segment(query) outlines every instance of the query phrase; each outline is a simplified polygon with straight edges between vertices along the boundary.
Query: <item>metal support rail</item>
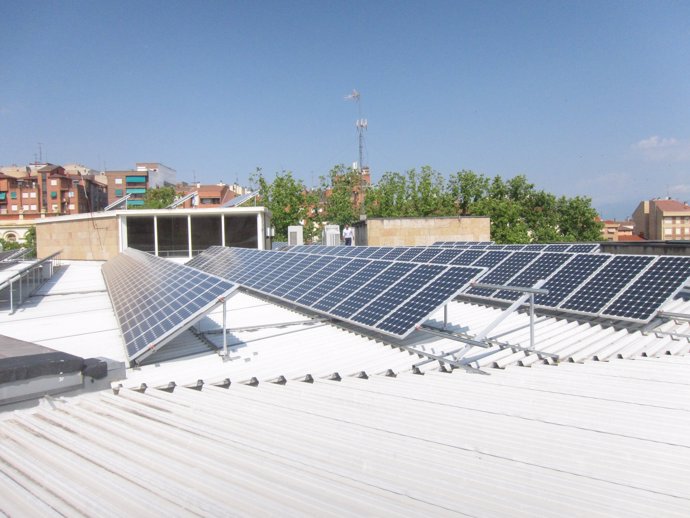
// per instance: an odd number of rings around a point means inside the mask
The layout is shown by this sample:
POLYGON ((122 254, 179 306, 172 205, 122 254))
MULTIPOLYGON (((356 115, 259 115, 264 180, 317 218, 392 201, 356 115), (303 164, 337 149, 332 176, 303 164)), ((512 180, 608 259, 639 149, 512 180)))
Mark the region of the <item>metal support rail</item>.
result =
POLYGON ((535 283, 534 287, 515 287, 499 285, 479 283, 472 283, 473 287, 497 290, 515 291, 525 293, 510 306, 496 319, 483 330, 476 338, 478 340, 483 340, 488 334, 492 330, 527 301, 529 298, 530 332, 530 347, 534 349, 534 295, 539 294, 548 295, 548 290, 540 289, 546 280, 540 280, 535 283))
POLYGON ((427 361, 419 364, 429 363, 433 361, 437 361, 442 365, 446 364, 452 367, 464 370, 467 372, 477 374, 487 375, 489 374, 478 368, 472 367, 456 360, 451 360, 443 356, 430 353, 416 349, 414 347, 402 345, 395 345, 393 346, 407 351, 411 353, 426 357, 427 361))
MULTIPOLYGON (((558 354, 537 350, 531 347, 527 347, 494 340, 479 340, 476 338, 472 338, 426 324, 422 324, 418 330, 431 334, 456 341, 464 343, 470 346, 474 346, 484 348, 498 347, 501 349, 509 349, 537 355, 539 358, 546 357, 550 358, 556 361, 560 358, 558 354)), ((467 348, 462 348, 447 352, 446 355, 455 354, 467 348)))
POLYGON ((9 288, 10 302, 10 314, 13 314, 15 310, 13 287, 15 282, 19 281, 19 288, 18 290, 19 300, 18 304, 21 304, 25 298, 22 292, 22 279, 32 273, 35 286, 33 290, 25 296, 28 298, 34 292, 48 279, 53 276, 54 266, 54 260, 58 260, 61 250, 33 263, 31 263, 21 270, 15 272, 13 276, 0 284, 0 291, 9 288), (48 269, 47 275, 43 274, 44 264, 48 269), (43 282, 36 282, 35 275, 40 270, 38 281, 43 282))

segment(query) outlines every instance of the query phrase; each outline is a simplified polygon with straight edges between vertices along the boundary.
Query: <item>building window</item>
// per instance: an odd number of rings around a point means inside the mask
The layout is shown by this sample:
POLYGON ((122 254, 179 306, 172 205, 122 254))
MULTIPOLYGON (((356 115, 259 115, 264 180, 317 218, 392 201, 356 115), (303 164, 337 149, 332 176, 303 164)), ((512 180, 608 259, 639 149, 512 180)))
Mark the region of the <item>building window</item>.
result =
POLYGON ((672 233, 672 229, 670 228, 665 228, 664 231, 664 235, 671 235, 672 233))
POLYGON ((56 179, 51 179, 50 185, 53 186, 57 186, 57 184, 58 184, 56 179))
POLYGON ((69 204, 69 210, 73 210, 75 209, 75 205, 73 204, 69 204))
POLYGON ((114 183, 119 185, 123 183, 122 178, 115 178, 115 182, 114 183))
POLYGON ((56 199, 57 197, 57 192, 51 192, 50 195, 51 199, 56 199))
POLYGON ((37 197, 37 193, 35 192, 31 192, 30 194, 30 198, 35 198, 37 197))
POLYGON ((31 208, 31 210, 34 211, 38 210, 37 209, 37 205, 33 205, 32 203, 31 208))
POLYGON ((29 193, 27 192, 23 192, 22 194, 22 198, 27 198, 28 200, 29 196, 29 193))
POLYGON ((121 197, 123 194, 123 189, 115 189, 115 194, 117 197, 121 197))
POLYGON ((28 205, 22 205, 22 210, 26 211, 30 210, 30 206, 28 205))
POLYGON ((12 205, 11 208, 11 210, 16 211, 18 210, 18 205, 12 205))
POLYGON ((52 204, 52 211, 56 212, 58 209, 58 205, 54 204, 52 204))
POLYGON ((71 198, 75 197, 74 196, 74 192, 70 191, 68 193, 68 197, 71 198))
POLYGON ((15 192, 11 192, 10 194, 10 198, 13 199, 17 199, 17 193, 15 192))

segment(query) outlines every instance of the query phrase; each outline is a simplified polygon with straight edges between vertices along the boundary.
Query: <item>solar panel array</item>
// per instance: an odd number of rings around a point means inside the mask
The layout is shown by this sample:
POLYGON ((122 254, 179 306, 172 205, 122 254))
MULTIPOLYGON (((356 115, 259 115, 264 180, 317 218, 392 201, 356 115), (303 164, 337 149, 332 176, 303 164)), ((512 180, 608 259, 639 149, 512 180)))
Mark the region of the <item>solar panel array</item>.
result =
POLYGON ((567 243, 545 244, 496 244, 492 242, 465 242, 467 241, 455 242, 439 241, 430 246, 437 247, 446 247, 466 249, 469 248, 474 249, 526 251, 539 251, 558 252, 581 253, 593 253, 599 251, 599 244, 595 243, 567 243))
MULTIPOLYGON (((502 245, 485 244, 484 248, 476 248, 474 244, 464 248, 414 247, 352 247, 302 246, 291 249, 295 253, 325 255, 336 255, 340 257, 378 257, 399 262, 476 267, 488 268, 478 282, 515 287, 533 287, 538 280, 546 280, 542 288, 549 290, 549 295, 535 295, 535 305, 541 308, 580 315, 608 318, 642 323, 649 322, 664 303, 677 294, 690 280, 690 258, 617 255, 586 252, 599 248, 596 244, 515 245, 508 249, 502 245)), ((513 301, 520 297, 520 292, 468 286, 461 294, 469 297, 500 302, 513 301)))
POLYGON ((186 329, 230 294, 237 286, 225 279, 133 249, 128 249, 103 265, 102 271, 130 361, 139 362, 186 329))
MULTIPOLYGON (((187 265, 217 275, 264 294, 355 325, 399 338, 407 336, 436 309, 449 301, 485 270, 481 268, 385 260, 388 251, 380 258, 372 258, 374 254, 381 255, 378 247, 333 247, 332 254, 310 254, 291 250, 278 252, 236 248, 212 247, 190 261, 187 265), (344 252, 359 252, 353 257, 343 257, 344 252)), ((423 251, 416 250, 415 257, 423 251)))

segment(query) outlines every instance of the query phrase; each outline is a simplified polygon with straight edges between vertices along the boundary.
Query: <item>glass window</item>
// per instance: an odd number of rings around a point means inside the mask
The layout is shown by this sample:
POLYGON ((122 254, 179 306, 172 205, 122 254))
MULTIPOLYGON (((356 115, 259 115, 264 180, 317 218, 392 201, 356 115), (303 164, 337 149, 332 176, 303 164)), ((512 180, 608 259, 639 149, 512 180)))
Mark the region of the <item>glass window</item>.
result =
POLYGON ((214 216, 202 216, 204 217, 194 216, 191 217, 192 240, 192 254, 197 255, 211 246, 218 245, 222 245, 222 230, 221 226, 222 220, 220 215, 214 216))
POLYGON ((122 178, 116 178, 114 183, 119 185, 123 183, 123 182, 122 178))
POLYGON ((11 192, 10 194, 10 198, 13 199, 17 199, 17 193, 15 192, 11 192))
POLYGON ((225 246, 232 247, 258 248, 257 231, 257 215, 239 215, 237 216, 225 216, 225 246))
POLYGON ((158 230, 158 255, 164 257, 176 257, 189 255, 188 229, 188 223, 187 216, 160 216, 157 218, 158 230))
POLYGON ((117 197, 121 197, 123 194, 123 189, 115 189, 115 194, 117 197))
POLYGON ((140 250, 151 253, 155 252, 154 233, 154 221, 152 216, 147 217, 126 217, 127 239, 127 246, 140 250))
POLYGON ((51 192, 50 195, 51 199, 56 199, 57 197, 57 192, 51 192))

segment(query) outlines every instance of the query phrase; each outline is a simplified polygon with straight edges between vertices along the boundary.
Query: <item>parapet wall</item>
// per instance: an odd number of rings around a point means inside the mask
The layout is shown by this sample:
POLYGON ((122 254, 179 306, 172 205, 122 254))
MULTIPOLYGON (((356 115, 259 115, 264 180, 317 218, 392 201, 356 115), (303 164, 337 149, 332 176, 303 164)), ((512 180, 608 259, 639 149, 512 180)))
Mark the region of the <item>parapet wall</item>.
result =
POLYGON ((36 229, 37 257, 46 257, 55 252, 62 250, 61 259, 72 260, 107 260, 119 254, 118 218, 114 214, 107 218, 61 219, 57 218, 37 224, 36 229))
POLYGON ((372 218, 355 224, 355 231, 357 235, 356 244, 374 246, 419 246, 430 245, 438 241, 490 241, 490 217, 428 217, 426 218, 372 218), (360 235, 366 239, 366 243, 360 241, 360 235))

